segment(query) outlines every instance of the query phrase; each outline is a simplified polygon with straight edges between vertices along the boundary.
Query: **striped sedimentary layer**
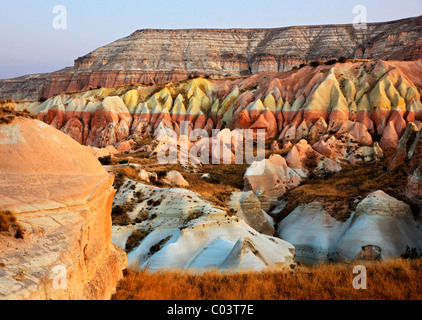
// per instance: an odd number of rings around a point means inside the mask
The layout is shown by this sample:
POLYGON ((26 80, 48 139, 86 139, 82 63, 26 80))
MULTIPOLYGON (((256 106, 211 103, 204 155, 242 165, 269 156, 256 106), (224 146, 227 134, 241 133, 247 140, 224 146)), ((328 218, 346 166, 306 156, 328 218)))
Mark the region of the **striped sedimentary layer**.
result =
POLYGON ((352 24, 344 25, 305 26, 270 29, 236 29, 218 30, 214 29, 178 30, 138 30, 129 36, 97 49, 86 55, 75 60, 74 66, 53 73, 32 75, 15 79, 0 81, 0 99, 31 99, 46 98, 66 92, 88 90, 99 86, 109 88, 139 83, 153 84, 186 79, 191 76, 209 76, 213 78, 248 75, 269 71, 280 72, 287 71, 301 63, 317 60, 325 60, 341 57, 363 59, 387 58, 393 60, 416 60, 422 58, 422 16, 395 21, 367 24, 367 28, 355 28, 352 24))
POLYGON ((182 121, 189 121, 189 130, 204 129, 210 134, 213 129, 265 129, 267 139, 276 138, 286 141, 305 139, 316 142, 325 133, 349 133, 352 138, 363 145, 371 145, 376 140, 383 149, 395 148, 408 123, 413 121, 417 127, 421 127, 420 117, 422 112, 421 97, 422 81, 420 77, 422 70, 422 61, 403 62, 395 61, 371 61, 340 63, 315 67, 309 66, 283 73, 265 73, 235 79, 211 80, 199 78, 188 81, 163 85, 121 87, 112 89, 99 89, 73 94, 57 95, 43 102, 10 102, 14 108, 28 110, 39 115, 39 119, 66 133, 82 144, 98 147, 106 147, 128 139, 134 135, 157 135, 160 130, 171 129, 179 134, 182 121))

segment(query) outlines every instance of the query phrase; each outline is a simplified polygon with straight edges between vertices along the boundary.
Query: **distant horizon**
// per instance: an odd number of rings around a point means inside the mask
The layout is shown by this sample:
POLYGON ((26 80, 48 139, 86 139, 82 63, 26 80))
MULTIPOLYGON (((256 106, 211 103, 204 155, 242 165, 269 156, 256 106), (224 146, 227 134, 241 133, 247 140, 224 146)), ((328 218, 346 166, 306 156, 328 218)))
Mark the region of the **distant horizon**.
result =
POLYGON ((41 3, 34 3, 28 0, 13 1, 4 0, 3 10, 0 14, 0 26, 5 32, 0 33, 0 79, 11 79, 31 74, 51 73, 68 67, 72 67, 75 59, 141 30, 188 30, 277 29, 293 27, 303 27, 339 25, 351 25, 356 14, 352 10, 357 5, 364 5, 367 11, 367 24, 373 24, 414 18, 422 15, 422 4, 420 0, 404 0, 399 2, 391 0, 382 1, 376 0, 346 1, 340 4, 333 0, 321 0, 307 3, 303 0, 297 0, 293 6, 282 1, 262 0, 258 11, 254 0, 236 1, 215 0, 211 6, 205 3, 188 0, 179 0, 177 3, 171 0, 159 0, 152 3, 145 1, 128 0, 123 4, 93 0, 88 2, 64 0, 59 3, 53 0, 46 0, 41 3), (55 16, 52 9, 58 5, 62 5, 66 8, 67 18, 67 28, 63 30, 56 30, 51 26, 55 16))
MULTIPOLYGON (((272 27, 242 28, 229 27, 223 28, 146 28, 138 29, 127 36, 129 36, 134 33, 138 31, 149 30, 167 31, 188 30, 217 30, 215 31, 222 30, 259 30, 280 29, 300 27, 335 26, 349 26, 354 24, 352 23, 328 23, 326 24, 314 24, 292 25, 276 27, 272 27)), ((374 24, 394 22, 404 20, 412 19, 422 17, 422 13, 421 15, 411 16, 403 18, 382 21, 368 22, 366 24, 374 24)))

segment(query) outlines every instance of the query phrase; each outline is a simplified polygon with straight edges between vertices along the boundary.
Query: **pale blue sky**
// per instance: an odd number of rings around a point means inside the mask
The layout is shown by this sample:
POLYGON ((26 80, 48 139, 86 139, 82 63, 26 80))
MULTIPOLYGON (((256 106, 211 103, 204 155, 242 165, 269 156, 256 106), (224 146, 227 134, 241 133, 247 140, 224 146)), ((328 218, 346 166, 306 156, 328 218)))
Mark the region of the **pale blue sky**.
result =
POLYGON ((129 35, 137 29, 150 28, 172 29, 177 28, 267 28, 300 25, 331 24, 343 24, 352 23, 354 18, 353 7, 357 5, 363 5, 367 8, 368 22, 386 21, 422 15, 422 0, 316 0, 312 1, 298 0, 289 1, 271 0, 133 0, 114 1, 104 0, 1 0, 0 21, 0 79, 9 78, 31 73, 49 72, 73 65, 73 60, 97 48, 129 35), (57 5, 64 5, 67 9, 67 30, 55 30, 52 26, 54 16, 53 7, 57 5))

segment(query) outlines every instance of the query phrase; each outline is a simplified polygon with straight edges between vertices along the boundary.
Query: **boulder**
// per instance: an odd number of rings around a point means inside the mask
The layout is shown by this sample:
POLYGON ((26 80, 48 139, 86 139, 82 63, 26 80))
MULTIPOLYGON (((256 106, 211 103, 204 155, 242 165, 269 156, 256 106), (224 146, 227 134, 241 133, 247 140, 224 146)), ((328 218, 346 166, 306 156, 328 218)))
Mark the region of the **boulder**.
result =
POLYGON ((245 190, 252 190, 257 195, 260 200, 261 204, 263 210, 267 210, 276 202, 278 197, 282 196, 287 190, 297 186, 302 180, 301 176, 288 166, 285 159, 279 155, 272 155, 267 159, 256 161, 246 170, 244 177, 245 190))
POLYGON ((135 145, 135 144, 134 140, 130 139, 131 140, 122 141, 116 144, 115 147, 119 153, 124 153, 130 151, 135 145))
POLYGON ((168 171, 163 181, 163 182, 173 186, 180 187, 189 187, 189 184, 178 171, 168 171))
POLYGON ((274 141, 271 145, 270 150, 273 151, 279 151, 280 149, 280 147, 278 141, 274 141))
POLYGON ((368 162, 380 159, 384 156, 383 150, 380 147, 376 141, 373 146, 374 147, 364 146, 359 148, 349 154, 348 158, 347 158, 350 164, 357 164, 363 162, 368 162))

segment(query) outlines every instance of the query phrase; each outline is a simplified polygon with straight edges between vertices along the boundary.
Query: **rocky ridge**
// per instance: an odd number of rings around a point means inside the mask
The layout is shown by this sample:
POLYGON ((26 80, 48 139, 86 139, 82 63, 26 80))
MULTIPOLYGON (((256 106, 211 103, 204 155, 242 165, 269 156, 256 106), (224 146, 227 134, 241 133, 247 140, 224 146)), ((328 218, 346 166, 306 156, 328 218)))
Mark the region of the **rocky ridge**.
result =
MULTIPOLYGON (((159 131, 171 130, 177 134, 187 135, 194 129, 203 129, 211 136, 212 129, 229 129, 241 132, 245 129, 265 129, 267 139, 277 138, 282 141, 306 139, 310 141, 317 141, 327 133, 339 133, 347 135, 363 146, 369 146, 376 142, 384 149, 395 149, 408 123, 413 121, 418 128, 421 110, 421 84, 418 75, 422 70, 422 62, 371 61, 340 63, 315 67, 307 66, 295 71, 278 74, 267 73, 233 80, 209 80, 200 78, 177 84, 170 83, 164 86, 140 86, 111 89, 99 89, 80 93, 55 96, 44 102, 10 102, 5 104, 19 110, 27 109, 37 115, 39 119, 66 133, 82 144, 101 148, 127 141, 133 138, 145 136, 159 137, 159 131), (184 120, 190 124, 186 133, 181 126, 184 120)), ((329 152, 321 141, 319 147, 329 152)))
POLYGON ((416 60, 421 58, 422 51, 422 16, 388 22, 367 24, 367 29, 355 29, 353 25, 339 25, 305 26, 270 29, 235 29, 219 30, 215 29, 159 30, 139 30, 127 37, 116 41, 75 60, 74 66, 53 73, 31 75, 9 80, 0 80, 0 99, 36 100, 67 92, 83 91, 100 86, 106 88, 136 84, 152 84, 183 80, 193 76, 208 76, 212 78, 249 75, 267 71, 282 72, 304 63, 315 60, 327 60, 340 57, 364 59, 416 60))

